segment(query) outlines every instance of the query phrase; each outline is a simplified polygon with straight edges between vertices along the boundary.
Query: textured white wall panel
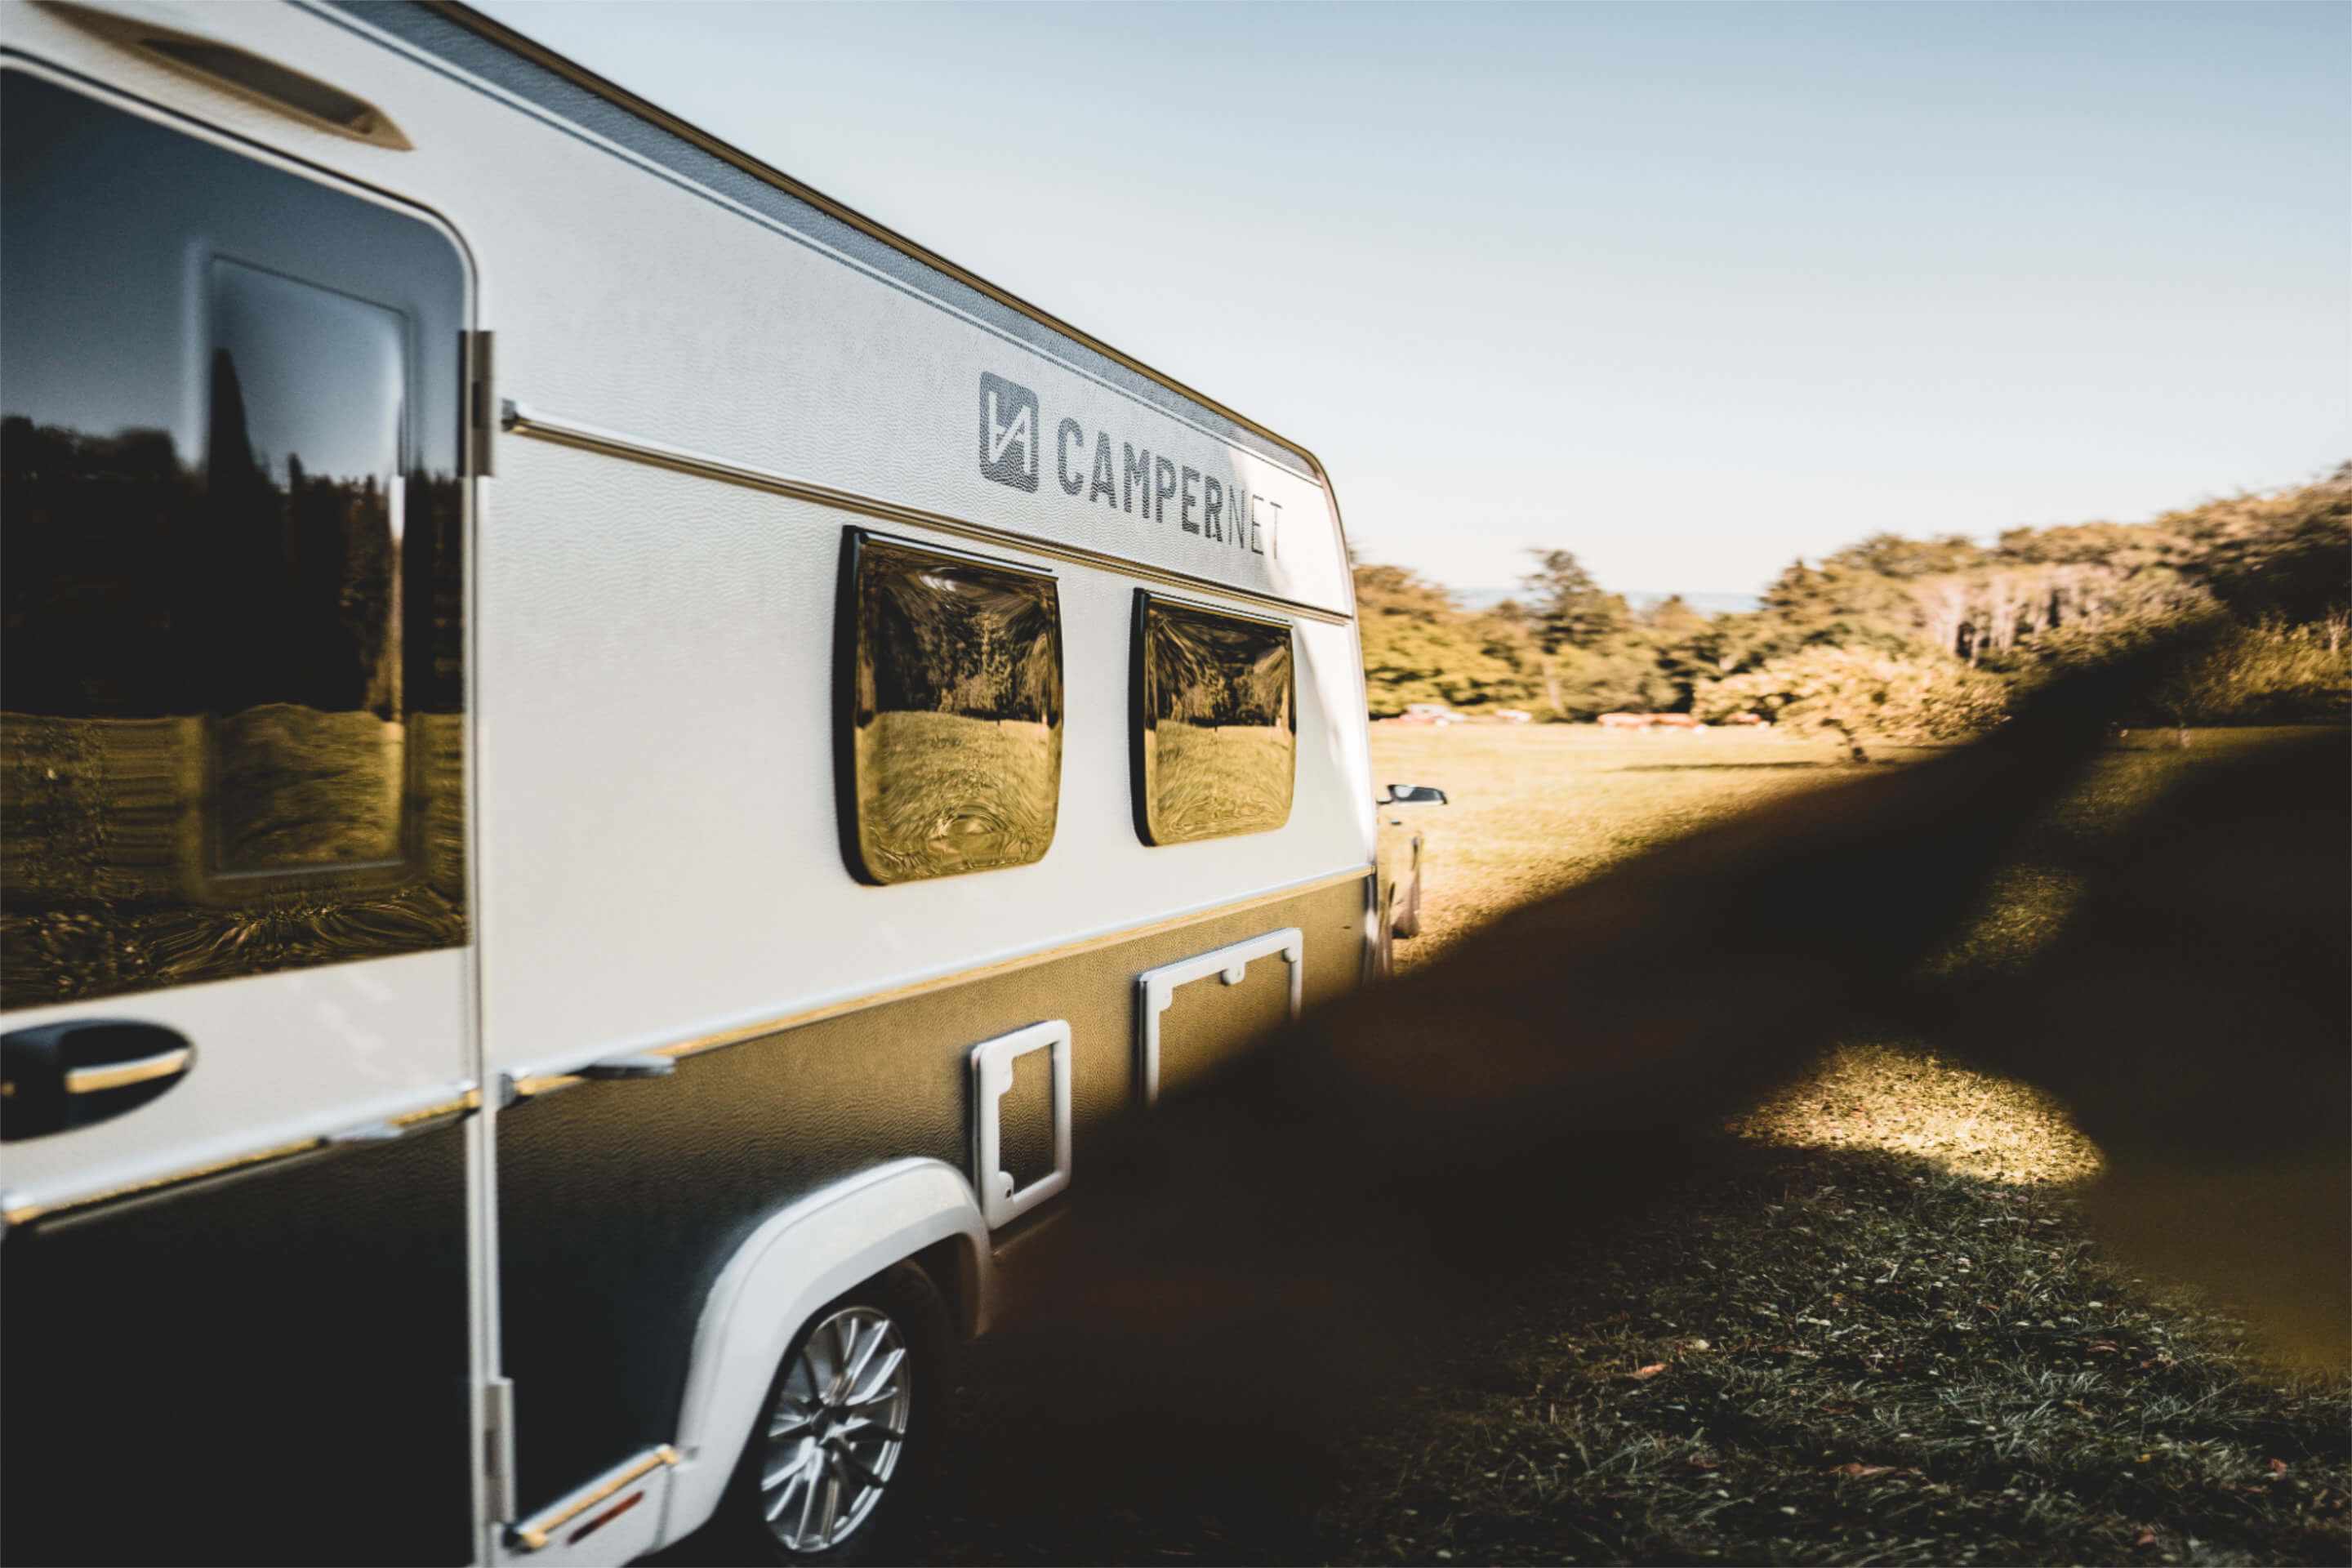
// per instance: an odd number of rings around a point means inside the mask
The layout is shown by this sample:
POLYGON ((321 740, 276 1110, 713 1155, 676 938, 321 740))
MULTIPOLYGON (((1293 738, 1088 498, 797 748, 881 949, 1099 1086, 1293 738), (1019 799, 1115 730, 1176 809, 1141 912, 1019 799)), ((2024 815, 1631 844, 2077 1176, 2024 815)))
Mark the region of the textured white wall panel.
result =
POLYGON ((832 626, 842 531, 865 520, 814 504, 549 444, 508 443, 481 529, 479 863, 489 998, 486 1034, 497 1062, 546 1068, 618 1048, 667 1042, 1150 921, 1362 863, 1360 812, 1371 785, 1346 729, 1360 703, 1349 628, 1298 623, 1300 751, 1292 822, 1280 832, 1160 848, 1141 845, 1131 824, 1128 726, 1133 582, 1104 571, 1026 559, 1058 574, 1068 696, 1060 816, 1054 847, 1038 865, 877 889, 853 881, 838 851, 833 772, 832 626))
MULTIPOLYGON (((485 1037, 494 1063, 553 1069, 620 1048, 677 1040, 1206 906, 1369 862, 1370 794, 1354 628, 1298 621, 1300 744, 1293 818, 1277 833, 1147 849, 1130 826, 1127 731, 1130 582, 1092 568, 1061 565, 1069 697, 1061 816, 1052 852, 1034 866, 882 889, 856 886, 841 863, 834 819, 830 689, 834 582, 842 527, 868 519, 709 479, 509 435, 499 439, 477 530, 478 931, 484 946, 485 1037)), ((1347 566, 1327 493, 1306 475, 872 271, 351 21, 296 6, 142 5, 127 8, 247 47, 370 99, 407 132, 415 151, 391 152, 315 131, 124 55, 43 14, 7 5, 10 39, 438 212, 462 235, 477 265, 478 324, 496 332, 498 393, 557 416, 1337 612, 1349 608, 1347 566), (1148 522, 1056 482, 1056 429, 1066 416, 1083 426, 1088 460, 1102 431, 1280 508, 1267 554, 1182 531, 1178 500, 1148 522), (1026 388, 1039 400, 1034 491, 983 478, 979 422, 983 372, 1026 388)))
POLYGON ((22 1028, 77 1019, 131 1019, 175 1030, 195 1047, 195 1063, 182 1082, 131 1114, 58 1136, 21 1140, 0 1150, 0 1181, 9 1206, 45 1206, 171 1176, 447 1101, 468 1088, 466 1001, 469 953, 445 950, 220 981, 12 1012, 9 1026, 22 1028))

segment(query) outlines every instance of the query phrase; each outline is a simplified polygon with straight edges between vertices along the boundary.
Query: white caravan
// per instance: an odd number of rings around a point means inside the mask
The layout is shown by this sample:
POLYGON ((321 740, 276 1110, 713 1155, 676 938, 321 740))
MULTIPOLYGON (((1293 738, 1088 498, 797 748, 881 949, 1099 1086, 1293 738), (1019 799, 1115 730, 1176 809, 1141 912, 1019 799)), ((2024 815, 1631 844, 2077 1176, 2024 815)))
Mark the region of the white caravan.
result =
POLYGON ((1311 455, 457 5, 7 5, 5 20, 0 415, 5 415, 5 1537, 13 1562, 622 1563, 717 1521, 789 1561, 850 1552, 889 1513, 892 1469, 925 1419, 940 1344, 986 1325, 999 1254, 1085 1183, 1089 1142, 1271 1026, 1377 972, 1401 898, 1379 875, 1350 574, 1331 491, 1311 455))

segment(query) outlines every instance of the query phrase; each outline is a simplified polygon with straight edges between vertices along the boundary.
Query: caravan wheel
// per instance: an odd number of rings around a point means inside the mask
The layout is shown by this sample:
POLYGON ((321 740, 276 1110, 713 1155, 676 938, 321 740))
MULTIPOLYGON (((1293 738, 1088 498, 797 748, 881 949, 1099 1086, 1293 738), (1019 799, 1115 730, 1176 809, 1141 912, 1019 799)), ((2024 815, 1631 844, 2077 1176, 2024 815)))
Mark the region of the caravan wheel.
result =
POLYGON ((770 1561, 791 1563, 875 1561, 918 1479, 925 1418, 947 1391, 953 1335, 945 1304, 922 1269, 903 1262, 824 1306, 803 1331, 775 1374, 761 1426, 755 1427, 724 1506, 736 1536, 770 1561))

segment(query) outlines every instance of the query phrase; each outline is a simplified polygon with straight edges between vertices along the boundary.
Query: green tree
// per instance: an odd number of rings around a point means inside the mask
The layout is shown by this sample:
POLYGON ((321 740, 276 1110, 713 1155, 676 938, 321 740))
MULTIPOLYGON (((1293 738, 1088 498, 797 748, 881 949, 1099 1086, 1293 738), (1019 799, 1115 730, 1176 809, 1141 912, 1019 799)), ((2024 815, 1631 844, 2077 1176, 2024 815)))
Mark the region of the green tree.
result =
POLYGON ((1866 763, 1865 741, 1916 742, 1961 740, 1997 723, 2006 710, 2007 689, 2002 682, 1948 660, 1906 658, 1872 648, 1808 647, 1744 673, 1723 678, 1698 689, 1694 711, 1710 721, 1750 711, 1783 728, 1822 733, 1845 745, 1851 761, 1866 763))
POLYGON ((1521 700, 1533 700, 1545 689, 1547 663, 1534 616, 1524 605, 1507 598, 1470 617, 1467 624, 1478 639, 1482 651, 1517 671, 1523 689, 1521 700))
POLYGON ((2269 616, 2291 623, 2312 623, 2352 605, 2352 463, 2346 463, 2326 480, 2269 494, 2248 494, 2165 515, 2151 526, 2172 535, 2184 572, 2249 622, 2269 616))
POLYGON ((1639 620, 1641 626, 1665 646, 1679 644, 1705 632, 1710 625, 1710 618, 1688 605, 1679 594, 1670 595, 1641 614, 1639 620))
POLYGON ((1717 666, 1713 617, 1692 607, 1676 594, 1657 604, 1641 615, 1641 635, 1648 641, 1652 660, 1672 692, 1661 706, 1674 710, 1688 709, 1697 684, 1724 673, 1717 666))
POLYGON ((1359 615, 1402 616, 1432 623, 1458 619, 1461 613, 1450 592, 1403 567, 1383 564, 1351 563, 1359 615))
POLYGON ((1630 629, 1634 618, 1622 596, 1603 590, 1573 552, 1565 550, 1531 550, 1538 566, 1522 579, 1530 593, 1535 623, 1545 649, 1555 653, 1565 647, 1594 648, 1630 629))
POLYGON ((1360 623, 1370 709, 1373 716, 1391 716, 1413 702, 1442 702, 1457 708, 1520 702, 1530 695, 1530 682, 1513 666, 1486 653, 1473 629, 1458 622, 1426 621, 1409 616, 1382 615, 1365 617, 1360 623))
POLYGON ((1395 715, 1413 702, 1442 702, 1450 706, 1469 707, 1524 701, 1533 694, 1534 680, 1508 658, 1497 656, 1481 626, 1461 613, 1449 592, 1405 569, 1391 565, 1358 563, 1354 574, 1370 710, 1376 717, 1395 715))
POLYGON ((1822 572, 1828 578, 1864 579, 1880 577, 1905 580, 1942 575, 1970 569, 1982 562, 1984 552, 1965 535, 1949 534, 1925 540, 1914 540, 1885 531, 1824 558, 1822 572))
POLYGON ((1637 638, 1617 638, 1597 648, 1568 647, 1549 657, 1557 691, 1554 705, 1561 719, 1589 720, 1607 711, 1654 711, 1675 704, 1681 694, 1658 663, 1654 648, 1637 638))
POLYGON ((2289 721, 2343 717, 2347 694, 2352 694, 2352 650, 2325 625, 2295 626, 2273 620, 2252 626, 2223 624, 2212 637, 2187 647, 2174 668, 2158 684, 2152 696, 2156 706, 2175 731, 2179 746, 2188 746, 2189 727, 2255 721, 2289 721))

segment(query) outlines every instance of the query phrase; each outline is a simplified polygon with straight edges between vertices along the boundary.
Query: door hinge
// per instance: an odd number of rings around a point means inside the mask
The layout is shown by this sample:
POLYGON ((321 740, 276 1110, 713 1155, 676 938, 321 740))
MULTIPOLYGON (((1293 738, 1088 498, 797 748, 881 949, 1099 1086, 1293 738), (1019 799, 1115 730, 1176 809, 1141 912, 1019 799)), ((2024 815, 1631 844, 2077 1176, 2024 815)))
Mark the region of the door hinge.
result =
POLYGON ((511 1379, 503 1375, 488 1378, 485 1392, 484 1413, 484 1463, 488 1480, 488 1506, 493 1521, 502 1524, 511 1523, 517 1518, 518 1510, 514 1467, 514 1386, 511 1379))
POLYGON ((497 405, 493 394, 493 333, 488 331, 469 331, 461 334, 464 341, 467 473, 475 478, 493 476, 492 442, 497 422, 497 405))

